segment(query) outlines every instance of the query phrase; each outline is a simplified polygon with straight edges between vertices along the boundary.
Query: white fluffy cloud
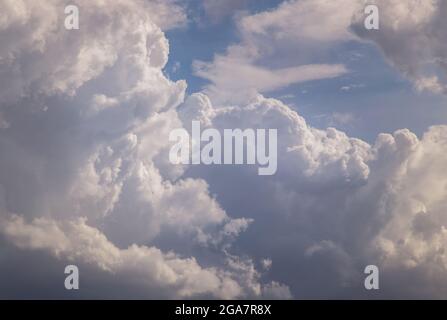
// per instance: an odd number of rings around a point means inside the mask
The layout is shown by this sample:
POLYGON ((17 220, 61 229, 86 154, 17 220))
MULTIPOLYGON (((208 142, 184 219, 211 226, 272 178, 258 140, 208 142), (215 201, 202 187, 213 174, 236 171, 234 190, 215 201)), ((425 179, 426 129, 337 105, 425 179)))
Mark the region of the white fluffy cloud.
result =
POLYGON ((169 165, 167 156, 169 131, 181 124, 174 108, 183 101, 186 85, 184 81, 172 82, 163 75, 169 52, 168 42, 157 23, 161 23, 163 28, 170 28, 184 20, 183 12, 177 2, 143 1, 77 1, 80 11, 80 29, 71 31, 64 29, 64 2, 56 0, 37 5, 31 1, 2 1, 6 12, 0 23, 0 77, 2 84, 0 95, 3 134, 0 138, 0 200, 1 234, 11 244, 23 249, 41 250, 52 253, 57 258, 95 267, 118 276, 123 281, 144 283, 146 291, 154 293, 160 287, 167 291, 166 297, 183 297, 206 296, 224 298, 263 296, 261 275, 252 267, 236 271, 228 252, 234 238, 248 227, 250 220, 242 218, 231 219, 209 192, 206 181, 198 179, 181 179, 183 169, 169 165), (202 251, 208 249, 219 252, 219 259, 209 262, 212 266, 202 267, 194 255, 194 250, 202 251), (166 249, 164 253, 155 246, 154 242, 166 249), (183 247, 175 247, 172 242, 184 243, 183 247))
MULTIPOLYGON (((296 82, 336 76, 347 71, 344 67, 308 60, 317 49, 355 38, 348 30, 359 1, 343 1, 343 11, 332 1, 289 1, 274 10, 240 18, 241 42, 210 63, 196 63, 197 73, 213 82, 204 92, 185 97, 186 82, 168 80, 162 72, 169 56, 169 44, 162 30, 180 25, 186 20, 178 1, 78 1, 81 11, 81 30, 69 32, 63 28, 63 1, 54 0, 37 5, 32 1, 1 1, 6 14, 0 17, 0 242, 25 250, 47 252, 61 261, 71 261, 117 277, 131 287, 138 283, 154 296, 162 289, 166 297, 268 298, 311 297, 363 297, 362 271, 366 264, 377 264, 382 272, 381 293, 384 297, 445 297, 447 262, 444 251, 446 239, 445 220, 447 126, 431 127, 421 139, 407 129, 380 135, 372 145, 332 128, 315 129, 286 104, 259 94, 296 82), (201 120, 203 127, 228 128, 278 128, 278 173, 272 177, 259 177, 252 167, 172 166, 168 161, 169 131, 182 126, 189 129, 192 120, 201 120), (301 54, 274 65, 264 64, 271 56, 286 57, 288 51, 301 43, 307 43, 301 54)), ((384 11, 383 28, 395 31, 374 39, 393 62, 422 88, 442 88, 442 74, 426 74, 424 58, 442 66, 442 31, 427 26, 441 23, 433 8, 444 9, 442 2, 425 2, 422 11, 411 13, 408 6, 394 2, 391 8, 407 19, 391 19, 384 11), (420 52, 405 40, 398 47, 405 51, 388 51, 385 46, 416 25, 427 52, 420 52), (414 72, 404 68, 409 61, 416 61, 414 72)))
POLYGON ((262 181, 248 168, 221 169, 204 167, 194 170, 193 174, 206 179, 217 193, 224 207, 241 208, 232 213, 247 212, 254 221, 248 230, 254 231, 248 243, 240 244, 251 249, 262 262, 266 256, 272 256, 273 264, 272 272, 284 282, 291 285, 298 297, 342 295, 353 297, 362 295, 362 271, 367 264, 376 264, 389 282, 382 285, 383 297, 403 296, 410 297, 440 297, 447 282, 438 280, 447 272, 443 248, 445 244, 445 175, 442 169, 447 143, 447 126, 431 127, 420 141, 410 130, 399 130, 392 134, 380 134, 373 146, 334 129, 320 130, 310 127, 303 118, 279 101, 259 96, 246 106, 214 107, 209 99, 202 94, 194 94, 179 109, 185 128, 194 120, 200 120, 203 126, 212 126, 216 128, 278 128, 278 174, 262 181), (413 283, 399 283, 400 276, 418 273, 413 283), (237 190, 228 189, 228 181, 238 186, 237 190), (297 265, 297 270, 287 270, 286 264, 297 265), (242 198, 239 190, 245 190, 242 198))
POLYGON ((304 66, 327 50, 347 41, 369 39, 378 45, 392 64, 415 84, 416 89, 442 93, 445 89, 445 52, 443 20, 447 7, 443 1, 376 1, 380 11, 380 31, 368 32, 363 26, 365 1, 288 1, 273 10, 243 17, 238 22, 242 42, 228 48, 224 55, 216 55, 211 63, 196 62, 196 73, 211 81, 202 94, 191 95, 178 109, 185 128, 190 126, 191 120, 200 120, 202 125, 220 128, 278 128, 278 173, 262 181, 248 168, 219 169, 204 167, 197 169, 191 168, 191 175, 206 179, 218 196, 223 207, 232 209, 235 216, 243 215, 254 220, 243 239, 236 242, 262 261, 268 256, 273 262, 270 274, 290 285, 297 297, 369 297, 363 290, 363 268, 370 263, 378 265, 385 280, 381 285, 381 297, 445 297, 447 283, 444 279, 447 266, 445 258, 445 174, 442 168, 447 145, 446 126, 436 126, 428 129, 421 139, 407 129, 397 131, 392 134, 380 134, 372 145, 351 137, 335 129, 318 130, 309 126, 303 118, 279 101, 258 95, 300 80, 304 66), (298 72, 291 77, 285 72, 291 63, 300 65, 298 72), (265 70, 273 58, 276 68, 265 70), (275 71, 285 76, 279 80, 275 78, 275 71), (228 187, 228 181, 237 186, 237 190, 228 187), (290 58, 290 52, 300 53, 290 58), (245 190, 242 197, 239 190, 245 190))
POLYGON ((381 49, 388 60, 408 78, 413 81, 418 90, 427 90, 436 93, 446 92, 446 66, 447 48, 445 43, 447 26, 444 18, 447 7, 445 1, 439 0, 432 0, 420 1, 416 0, 402 1, 386 1, 378 0, 369 2, 376 4, 380 11, 380 32, 368 32, 364 29, 361 17, 357 18, 353 24, 353 29, 360 37, 373 41, 381 49))
MULTIPOLYGON (((230 273, 213 268, 202 268, 194 258, 182 258, 171 252, 165 254, 155 247, 139 246, 134 244, 125 249, 120 249, 108 240, 102 232, 86 224, 86 219, 81 218, 71 221, 60 222, 43 218, 36 219, 30 223, 26 223, 21 216, 12 216, 2 222, 1 232, 20 248, 25 248, 49 250, 57 257, 64 257, 74 262, 80 261, 94 265, 106 272, 110 272, 125 278, 129 282, 138 281, 153 289, 159 288, 172 290, 172 297, 182 298, 206 294, 219 298, 231 298, 253 294, 261 294, 258 292, 244 292, 242 288, 230 273)), ((258 285, 250 274, 247 281, 254 281, 254 285, 258 285)))

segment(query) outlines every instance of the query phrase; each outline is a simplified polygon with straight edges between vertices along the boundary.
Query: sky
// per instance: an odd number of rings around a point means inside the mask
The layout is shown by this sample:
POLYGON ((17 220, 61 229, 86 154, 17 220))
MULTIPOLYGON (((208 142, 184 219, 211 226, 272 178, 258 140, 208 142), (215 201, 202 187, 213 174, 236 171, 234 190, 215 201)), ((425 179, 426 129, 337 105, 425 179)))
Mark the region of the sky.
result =
POLYGON ((0 298, 184 299, 205 298, 228 299, 359 299, 447 298, 447 215, 447 175, 444 168, 447 158, 447 2, 440 0, 287 0, 156 0, 64 1, 0 0, 0 241, 0 298), (169 162, 170 132, 181 127, 190 132, 192 121, 199 121, 203 128, 228 129, 276 129, 278 134, 277 173, 261 177, 252 165, 180 165, 169 162), (378 31, 364 28, 365 8, 369 3, 378 6, 380 22, 378 31), (66 290, 64 269, 68 264, 79 267, 80 290, 66 290), (375 264, 380 272, 380 289, 365 290, 365 266, 375 264), (79 30, 66 30, 64 8, 71 3, 79 7, 79 30))
MULTIPOLYGON (((368 42, 348 41, 325 56, 326 61, 342 63, 350 70, 349 74, 325 81, 291 84, 268 93, 269 97, 277 98, 291 105, 312 125, 319 128, 333 126, 350 134, 373 143, 377 135, 382 132, 391 132, 401 128, 409 128, 420 136, 430 125, 446 123, 447 115, 444 107, 446 102, 444 97, 430 93, 415 91, 411 83, 388 62, 380 49, 368 42), (426 104, 431 105, 430 112, 419 106, 426 104), (396 101, 405 101, 397 104, 396 101)), ((208 81, 193 74, 192 65, 194 60, 211 61, 214 55, 224 53, 227 47, 240 41, 236 15, 253 14, 268 10, 273 11, 282 1, 235 1, 234 10, 231 14, 225 11, 217 20, 213 15, 207 16, 202 4, 198 1, 192 1, 188 3, 194 19, 186 28, 177 28, 166 33, 170 41, 171 53, 166 69, 168 75, 172 80, 187 79, 189 94, 202 90, 208 81)), ((291 56, 300 54, 299 49, 286 51, 291 56)), ((269 60, 264 63, 269 66, 269 60)))

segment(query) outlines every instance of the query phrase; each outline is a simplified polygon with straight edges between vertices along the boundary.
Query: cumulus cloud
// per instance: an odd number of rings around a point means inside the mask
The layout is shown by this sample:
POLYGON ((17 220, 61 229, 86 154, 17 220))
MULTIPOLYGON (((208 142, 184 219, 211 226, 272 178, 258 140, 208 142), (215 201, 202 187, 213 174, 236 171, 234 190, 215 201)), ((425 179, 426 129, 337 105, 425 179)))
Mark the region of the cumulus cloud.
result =
MULTIPOLYGON (((326 64, 310 59, 315 50, 355 38, 349 27, 362 37, 351 18, 360 2, 345 0, 343 11, 332 1, 288 1, 273 10, 240 18, 241 42, 209 63, 197 62, 195 71, 212 82, 204 91, 185 98, 186 81, 172 82, 162 74, 169 55, 169 44, 161 28, 172 28, 185 19, 178 2, 140 1, 77 2, 81 9, 81 30, 68 31, 63 28, 63 1, 54 0, 37 5, 30 1, 3 1, 6 15, 0 16, 0 242, 8 253, 13 247, 28 255, 27 265, 37 263, 30 251, 47 252, 58 261, 69 261, 114 276, 108 288, 118 281, 135 292, 137 284, 152 298, 160 291, 168 298, 213 297, 217 298, 368 297, 363 288, 363 270, 366 264, 376 264, 381 270, 381 297, 444 297, 446 292, 445 222, 447 126, 433 126, 420 138, 406 129, 379 135, 372 145, 334 128, 316 129, 285 103, 259 94, 297 82, 337 76, 347 71, 341 64, 326 64), (192 119, 200 121, 203 127, 278 129, 278 174, 261 178, 251 166, 173 166, 168 162, 169 132, 178 127, 190 128, 192 119), (305 40, 306 46, 298 57, 287 57, 287 51, 305 40), (163 12, 174 20, 160 19, 153 15, 155 10, 163 12), (272 65, 263 63, 273 56, 282 57, 272 65), (314 25, 320 16, 323 25, 314 25)), ((424 64, 415 64, 411 72, 403 67, 410 61, 432 60, 439 64, 443 46, 438 41, 424 47, 430 52, 417 52, 404 41, 405 53, 384 53, 421 88, 442 88, 442 74, 425 74, 424 64)), ((406 4, 393 4, 398 13, 411 19, 395 20, 396 33, 416 25, 426 33, 438 14, 433 8, 445 8, 441 2, 431 1, 418 13, 411 14, 406 4)), ((393 31, 374 40, 380 46, 392 41, 393 31)), ((393 27, 385 11, 384 28, 393 27)))
POLYGON ((446 149, 446 126, 440 125, 428 129, 421 139, 407 129, 398 130, 392 134, 380 134, 373 145, 351 137, 333 127, 323 130, 312 128, 304 119, 282 102, 259 94, 297 81, 298 77, 289 77, 269 83, 277 71, 299 64, 301 68, 311 62, 315 53, 353 40, 370 39, 378 45, 392 64, 413 82, 417 90, 443 91, 444 65, 442 16, 446 6, 440 1, 378 2, 382 28, 377 32, 367 32, 363 26, 365 1, 345 1, 341 3, 322 1, 288 1, 273 10, 243 17, 237 22, 242 42, 229 47, 224 55, 216 55, 211 63, 196 62, 196 73, 211 81, 203 93, 193 94, 179 108, 179 117, 187 129, 192 120, 200 120, 203 127, 230 128, 278 128, 278 173, 260 180, 249 167, 213 168, 203 166, 188 168, 187 174, 205 179, 221 203, 233 216, 254 219, 245 234, 234 243, 250 252, 263 267, 266 255, 272 262, 269 275, 289 285, 295 297, 370 297, 363 289, 363 270, 366 265, 375 264, 380 267, 382 277, 380 297, 438 298, 445 296, 447 284, 445 280, 446 266, 443 247, 445 234, 444 218, 445 180, 441 167, 446 149), (288 54, 299 45, 303 49, 293 59, 288 54), (264 75, 273 58, 276 63, 264 75), (238 188, 228 188, 229 181, 238 188), (257 76, 245 78, 247 72, 257 76))
POLYGON ((278 160, 279 175, 295 173, 297 178, 301 176, 313 177, 318 174, 327 179, 335 178, 345 180, 357 180, 352 178, 357 176, 360 180, 368 178, 368 167, 365 163, 368 156, 368 145, 359 139, 351 138, 342 132, 332 128, 325 130, 319 130, 308 126, 305 120, 286 105, 276 99, 267 99, 260 95, 248 105, 213 108, 212 102, 205 95, 198 93, 189 97, 184 104, 179 107, 179 112, 185 127, 190 127, 190 122, 195 120, 201 121, 203 126, 212 126, 219 129, 230 128, 265 128, 278 129, 278 152, 281 156, 278 160))
POLYGON ((245 240, 236 240, 237 244, 252 252, 264 269, 267 261, 271 274, 290 286, 297 297, 355 297, 366 296, 362 286, 363 268, 369 264, 377 264, 388 283, 381 285, 381 297, 440 297, 446 285, 446 281, 438 281, 446 273, 443 248, 445 231, 443 218, 445 191, 441 165, 446 146, 446 126, 431 127, 421 140, 408 130, 399 130, 392 134, 381 134, 372 145, 347 135, 333 128, 321 130, 310 127, 304 119, 280 101, 259 96, 248 105, 222 107, 214 107, 211 100, 202 94, 194 94, 178 109, 185 128, 193 120, 200 120, 203 126, 219 128, 254 128, 261 127, 278 129, 278 173, 261 181, 250 168, 210 168, 205 166, 189 169, 190 175, 205 178, 217 195, 224 208, 230 208, 233 215, 243 214, 253 220, 245 240), (413 283, 400 283, 403 274, 416 279, 413 283), (228 188, 228 181, 239 189, 228 188))
POLYGON ((1 232, 11 241, 21 248, 26 248, 48 250, 58 257, 62 256, 72 261, 78 260, 92 264, 105 271, 113 273, 120 277, 125 276, 127 281, 139 281, 151 288, 171 289, 175 297, 181 298, 195 296, 202 294, 211 294, 218 298, 231 298, 248 295, 236 281, 226 272, 212 268, 205 269, 201 267, 194 258, 181 258, 171 252, 165 254, 155 247, 138 246, 134 244, 125 249, 120 249, 108 240, 102 232, 87 225, 84 218, 60 222, 43 218, 36 219, 30 223, 26 223, 22 217, 14 215, 2 222, 1 232))
POLYGON ((167 155, 169 131, 181 124, 175 109, 183 100, 186 86, 184 81, 172 82, 164 76, 163 69, 168 59, 169 44, 158 24, 164 29, 173 27, 183 20, 183 12, 177 2, 141 1, 119 1, 107 2, 77 1, 80 11, 80 29, 71 31, 64 29, 64 2, 56 0, 37 5, 30 1, 4 1, 5 12, 0 23, 0 77, 3 85, 0 91, 2 134, 0 138, 0 201, 1 235, 8 243, 21 249, 47 251, 57 258, 88 266, 113 274, 130 285, 138 280, 153 297, 158 288, 163 288, 167 297, 191 297, 198 296, 228 298, 262 296, 263 281, 254 268, 235 271, 229 251, 232 241, 249 226, 250 219, 231 219, 209 192, 207 184, 204 180, 182 178, 184 168, 170 166, 167 155), (197 251, 203 252, 206 247, 220 258, 208 261, 211 266, 203 267, 195 255, 197 251))
POLYGON ((409 79, 414 82, 415 86, 418 90, 425 90, 437 93, 446 93, 446 62, 447 54, 445 42, 446 34, 446 23, 444 18, 447 7, 445 1, 434 0, 420 1, 415 0, 407 1, 384 1, 378 0, 369 2, 378 5, 380 12, 380 32, 368 32, 364 29, 361 16, 354 20, 352 27, 356 34, 363 38, 371 41, 379 47, 392 65, 393 65, 409 79))

